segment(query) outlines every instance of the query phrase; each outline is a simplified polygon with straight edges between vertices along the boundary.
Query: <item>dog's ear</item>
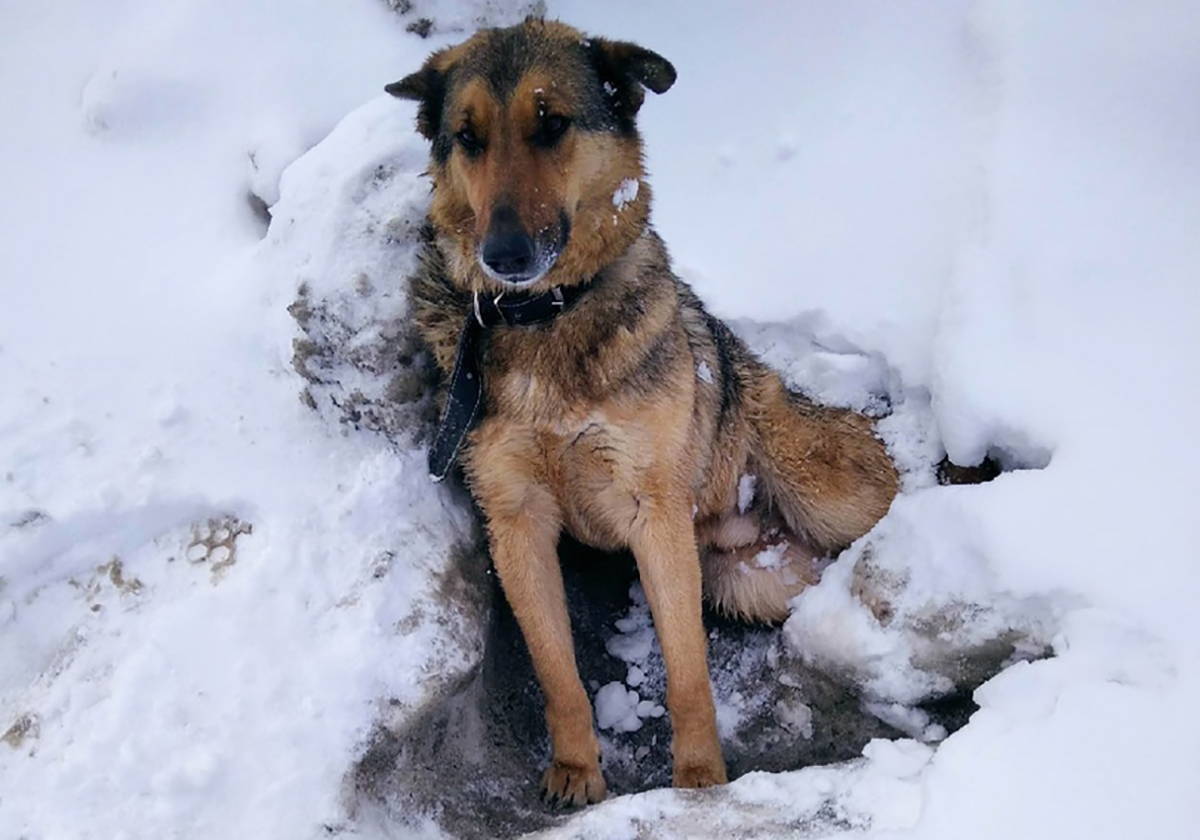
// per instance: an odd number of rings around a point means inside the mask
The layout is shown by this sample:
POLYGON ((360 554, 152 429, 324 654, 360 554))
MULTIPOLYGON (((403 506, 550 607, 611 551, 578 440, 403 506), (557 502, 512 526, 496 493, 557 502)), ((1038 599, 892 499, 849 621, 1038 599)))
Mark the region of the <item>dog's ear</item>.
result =
POLYGON ((626 119, 633 119, 644 101, 644 89, 648 88, 656 94, 664 93, 673 85, 677 77, 676 70, 670 62, 659 54, 629 42, 613 41, 601 38, 591 38, 588 43, 588 49, 607 98, 612 102, 619 115, 626 119))
POLYGON ((446 88, 446 51, 439 51, 430 56, 421 69, 400 80, 385 86, 384 90, 394 97, 418 102, 417 128, 424 137, 432 140, 439 133, 446 88))

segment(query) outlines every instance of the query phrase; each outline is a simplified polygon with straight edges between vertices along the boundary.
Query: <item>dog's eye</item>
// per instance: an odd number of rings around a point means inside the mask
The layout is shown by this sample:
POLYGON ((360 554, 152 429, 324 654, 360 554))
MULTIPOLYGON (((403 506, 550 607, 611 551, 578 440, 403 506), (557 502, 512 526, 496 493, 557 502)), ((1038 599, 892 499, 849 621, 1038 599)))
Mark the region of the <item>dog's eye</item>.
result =
POLYGON ((537 145, 548 148, 556 145, 566 132, 570 124, 570 119, 560 115, 547 115, 542 116, 539 122, 538 130, 533 139, 537 145))
POLYGON ((465 153, 472 157, 476 156, 483 151, 483 144, 471 128, 468 126, 462 129, 454 136, 465 153))

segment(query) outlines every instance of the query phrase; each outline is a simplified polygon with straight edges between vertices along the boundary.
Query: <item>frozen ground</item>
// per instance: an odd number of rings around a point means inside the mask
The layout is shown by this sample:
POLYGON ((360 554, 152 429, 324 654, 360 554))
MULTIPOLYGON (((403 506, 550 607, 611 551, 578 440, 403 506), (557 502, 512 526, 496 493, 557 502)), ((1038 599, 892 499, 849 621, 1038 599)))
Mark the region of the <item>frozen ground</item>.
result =
MULTIPOLYGON (((848 764, 746 775, 719 792, 629 794, 554 823, 527 803, 539 750, 527 680, 494 594, 462 497, 426 483, 420 433, 428 417, 422 362, 405 333, 402 282, 424 196, 411 109, 378 91, 483 19, 504 22, 525 11, 507 2, 123 1, 0 6, 0 757, 0 838, 432 836, 540 827, 555 837, 795 836, 1189 838, 1200 815, 1200 645, 1193 601, 1200 584, 1195 530, 1200 282, 1200 11, 1186 3, 691 3, 549 3, 551 13, 598 33, 638 40, 676 62, 680 82, 642 110, 657 222, 683 275, 802 391, 888 416, 880 427, 905 471, 905 493, 875 531, 837 560, 774 634, 713 626, 723 735, 739 772, 854 756, 848 764), (495 753, 496 796, 456 797, 456 760, 495 733, 467 731, 499 717, 518 744, 495 753), (991 454, 1009 471, 985 486, 937 487, 932 466, 945 454, 965 465, 991 454), (1009 664, 975 690, 969 723, 936 705, 1009 664), (512 802, 512 811, 462 813, 462 803, 512 802)), ((661 667, 623 580, 591 637, 618 791, 656 783, 664 768, 661 667)), ((583 575, 572 605, 586 613, 591 582, 583 575)))

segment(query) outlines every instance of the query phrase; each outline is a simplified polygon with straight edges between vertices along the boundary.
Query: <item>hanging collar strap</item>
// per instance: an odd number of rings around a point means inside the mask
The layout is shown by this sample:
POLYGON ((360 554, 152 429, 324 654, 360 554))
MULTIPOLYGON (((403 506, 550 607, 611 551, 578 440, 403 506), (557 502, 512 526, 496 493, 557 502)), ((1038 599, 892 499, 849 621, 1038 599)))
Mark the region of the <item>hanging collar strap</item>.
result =
POLYGON ((431 480, 441 482, 452 468, 467 434, 483 416, 484 392, 479 354, 481 337, 486 330, 499 326, 518 327, 531 326, 548 322, 572 306, 591 286, 591 282, 565 288, 555 288, 537 295, 503 293, 493 296, 474 292, 471 312, 466 318, 459 337, 453 370, 447 388, 446 402, 436 435, 429 451, 429 468, 431 480))

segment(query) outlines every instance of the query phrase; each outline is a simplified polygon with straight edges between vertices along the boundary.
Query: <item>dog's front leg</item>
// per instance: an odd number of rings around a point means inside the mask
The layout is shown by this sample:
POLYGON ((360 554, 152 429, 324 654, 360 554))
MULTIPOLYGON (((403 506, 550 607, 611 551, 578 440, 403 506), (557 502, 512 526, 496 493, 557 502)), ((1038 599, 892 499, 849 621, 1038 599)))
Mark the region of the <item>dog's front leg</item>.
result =
POLYGON ((702 619, 702 580, 689 498, 682 490, 662 493, 647 492, 637 498, 638 514, 629 538, 663 652, 667 673, 667 701, 673 729, 673 780, 675 787, 706 787, 727 782, 726 768, 716 732, 715 714, 707 661, 707 641, 702 619))
POLYGON ((549 519, 545 500, 531 501, 528 512, 514 517, 492 518, 489 524, 494 562, 503 588, 524 635, 538 679, 546 696, 546 721, 552 743, 552 761, 542 780, 547 799, 574 806, 604 800, 607 788, 599 766, 599 744, 594 732, 592 709, 579 678, 557 550, 558 522, 549 519))
POLYGON ((529 469, 536 461, 536 448, 532 440, 502 424, 486 424, 479 429, 466 463, 469 480, 486 518, 493 559, 504 593, 520 626, 546 700, 545 718, 552 743, 552 761, 541 782, 547 799, 563 804, 580 805, 604 800, 607 788, 599 766, 600 746, 593 727, 592 708, 579 678, 557 547, 563 520, 557 497, 529 469))

